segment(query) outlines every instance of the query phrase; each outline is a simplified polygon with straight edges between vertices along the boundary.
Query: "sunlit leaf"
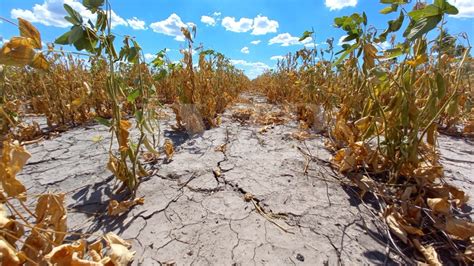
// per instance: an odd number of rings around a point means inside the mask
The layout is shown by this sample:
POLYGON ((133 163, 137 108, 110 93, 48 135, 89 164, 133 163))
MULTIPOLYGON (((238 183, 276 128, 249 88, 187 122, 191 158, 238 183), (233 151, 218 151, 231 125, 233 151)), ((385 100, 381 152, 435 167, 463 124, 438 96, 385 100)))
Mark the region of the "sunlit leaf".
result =
POLYGON ((19 23, 20 35, 23 37, 29 38, 33 41, 32 42, 34 48, 41 49, 42 47, 41 39, 39 31, 29 22, 19 17, 18 19, 19 23))

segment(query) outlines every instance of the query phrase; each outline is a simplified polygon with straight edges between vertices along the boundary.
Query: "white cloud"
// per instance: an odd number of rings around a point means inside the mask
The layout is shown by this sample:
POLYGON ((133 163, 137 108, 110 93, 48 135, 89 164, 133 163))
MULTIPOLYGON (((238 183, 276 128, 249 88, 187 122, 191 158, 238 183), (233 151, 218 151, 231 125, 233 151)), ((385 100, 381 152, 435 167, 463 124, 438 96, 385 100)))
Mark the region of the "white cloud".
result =
POLYGON ((141 20, 136 17, 134 17, 130 19, 127 19, 127 21, 130 27, 135 30, 145 30, 148 28, 145 25, 145 21, 141 20))
POLYGON ((393 46, 387 41, 385 41, 377 45, 381 48, 383 49, 381 50, 386 50, 391 48, 393 46))
POLYGON ((449 17, 460 18, 474 18, 474 1, 470 0, 449 0, 450 3, 456 7, 459 11, 460 12, 456 15, 453 15, 449 17))
POLYGON ((270 60, 274 60, 275 61, 284 59, 286 57, 279 55, 274 56, 270 57, 270 60))
POLYGON ((250 42, 252 43, 250 44, 257 45, 262 41, 260 40, 255 40, 250 42))
POLYGON ((242 52, 240 53, 249 54, 249 52, 250 52, 248 47, 243 47, 240 51, 242 52))
POLYGON ((271 68, 263 62, 250 62, 243 60, 230 60, 231 63, 237 67, 239 67, 244 70, 244 71, 248 77, 252 79, 263 73, 266 69, 267 70, 271 68))
POLYGON ((288 33, 281 33, 283 34, 278 34, 278 35, 269 40, 269 45, 276 44, 281 44, 281 46, 300 45, 304 45, 309 47, 311 45, 312 39, 311 37, 307 38, 301 42, 299 41, 299 37, 295 37, 288 33))
POLYGON ((238 21, 236 21, 234 17, 224 17, 222 21, 222 25, 227 31, 238 32, 246 32, 252 29, 253 19, 246 18, 242 18, 238 21))
POLYGON ((275 20, 271 20, 267 17, 259 15, 253 19, 244 17, 237 20, 233 17, 224 17, 222 21, 222 25, 226 30, 234 32, 247 32, 252 30, 251 35, 264 35, 268 33, 277 32, 278 26, 279 28, 279 23, 275 20))
POLYGON ((271 20, 264 16, 259 15, 253 19, 253 30, 251 34, 254 35, 264 35, 268 33, 276 33, 279 26, 279 23, 275 20, 271 20))
MULTIPOLYGON (((354 7, 356 6, 358 1, 356 0, 325 0, 325 4, 327 8, 328 6, 330 10, 337 10, 341 9, 345 7, 354 7)), ((470 0, 466 0, 468 1, 470 0)))
POLYGON ((214 17, 218 17, 221 16, 221 12, 214 12, 213 15, 214 17))
POLYGON ((213 17, 207 16, 201 16, 201 22, 209 26, 214 26, 216 25, 216 21, 213 17))
POLYGON ((146 53, 144 54, 145 60, 146 62, 150 62, 156 58, 156 55, 150 53, 146 53))
MULTIPOLYGON (((77 0, 44 0, 43 4, 35 4, 31 10, 25 9, 11 9, 11 17, 16 18, 20 17, 34 23, 39 23, 48 26, 52 26, 64 28, 72 26, 70 23, 63 18, 68 14, 64 9, 63 5, 66 4, 70 5, 73 9, 80 13, 85 20, 89 19, 95 22, 96 16, 89 11, 77 0)), ((121 25, 126 26, 129 24, 112 10, 112 28, 121 25)))
POLYGON ((347 41, 349 42, 344 42, 343 39, 344 39, 348 36, 346 35, 344 35, 340 37, 338 41, 338 45, 341 46, 344 44, 349 44, 351 45, 355 43, 355 40, 347 41))
POLYGON ((192 22, 184 23, 181 19, 177 14, 173 13, 166 19, 161 21, 155 22, 150 24, 150 28, 155 32, 167 35, 168 36, 174 36, 176 41, 184 41, 185 39, 181 31, 182 26, 183 27, 192 27, 196 25, 192 22))

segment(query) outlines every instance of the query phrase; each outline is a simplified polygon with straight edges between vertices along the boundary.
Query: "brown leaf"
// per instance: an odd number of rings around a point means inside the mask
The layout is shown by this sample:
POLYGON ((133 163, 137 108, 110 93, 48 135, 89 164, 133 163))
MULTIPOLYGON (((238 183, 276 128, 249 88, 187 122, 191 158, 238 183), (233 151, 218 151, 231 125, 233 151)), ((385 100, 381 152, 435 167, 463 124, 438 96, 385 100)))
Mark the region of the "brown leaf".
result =
POLYGON ((0 51, 0 64, 10 65, 17 66, 24 66, 29 65, 32 61, 35 55, 35 51, 31 39, 22 37, 12 37, 9 41, 5 43, 0 51))
POLYGON ((431 210, 433 210, 434 213, 439 213, 444 214, 446 215, 450 213, 450 203, 449 203, 447 198, 428 198, 427 200, 427 204, 431 210))
POLYGON ((448 217, 446 220, 446 224, 444 230, 449 234, 459 239, 466 240, 474 236, 474 223, 465 220, 457 219, 453 217, 448 217))
POLYGON ((31 63, 30 64, 31 67, 44 70, 48 70, 49 68, 49 62, 46 60, 45 56, 41 53, 36 53, 31 63))
MULTIPOLYGON (((85 251, 85 240, 80 240, 70 244, 64 244, 53 248, 49 253, 44 256, 45 260, 50 264, 55 265, 72 265, 73 260, 73 256, 76 252, 76 257, 75 259, 77 263, 78 258, 83 256, 85 251)), ((78 265, 87 265, 85 264, 75 264, 78 265)))
POLYGON ((431 266, 440 266, 442 265, 438 258, 438 255, 436 251, 433 246, 429 245, 430 246, 425 246, 421 245, 418 239, 413 239, 412 241, 417 249, 422 253, 425 258, 427 263, 431 266))
POLYGON ((10 245, 14 246, 16 241, 23 236, 24 232, 23 226, 19 223, 15 222, 16 221, 7 217, 7 213, 4 205, 0 203, 0 237, 3 237, 10 245), (8 232, 8 234, 4 233, 1 232, 8 232))
POLYGON ((131 128, 131 124, 129 121, 125 120, 121 120, 120 122, 120 126, 118 134, 119 136, 118 140, 120 149, 122 151, 127 150, 129 146, 128 147, 129 129, 131 128))
POLYGON ((20 34, 23 37, 29 38, 33 41, 32 42, 34 48, 41 49, 42 47, 41 39, 39 31, 29 22, 28 21, 18 17, 20 34))
POLYGON ((31 154, 26 151, 25 148, 19 145, 18 142, 11 143, 8 141, 3 141, 3 147, 2 156, 0 160, 0 169, 3 169, 0 173, 0 181, 4 190, 8 196, 13 197, 17 197, 21 194, 25 194, 26 190, 22 183, 16 179, 16 174, 20 172, 23 167, 31 156, 31 154))
POLYGON ((54 244, 54 246, 59 245, 63 242, 67 229, 67 212, 64 206, 64 201, 65 193, 60 194, 44 194, 39 197, 35 212, 36 216, 36 224, 31 233, 26 240, 22 249, 28 257, 38 263, 42 261, 43 254, 50 253, 54 244))
POLYGON ((107 168, 114 174, 116 178, 123 182, 127 181, 129 176, 129 172, 125 163, 111 153, 109 155, 109 161, 107 165, 107 168))
POLYGON ((136 205, 143 205, 144 203, 144 198, 136 198, 133 200, 128 200, 120 202, 113 200, 110 201, 108 207, 108 214, 112 216, 114 216, 122 213, 127 211, 132 207, 136 205))
POLYGON ((164 146, 165 153, 168 160, 171 160, 174 154, 174 149, 173 142, 169 139, 165 139, 164 146))
POLYGON ((0 236, 0 257, 2 260, 2 265, 11 265, 13 266, 20 265, 24 262, 21 258, 21 256, 12 245, 7 242, 4 238, 0 236))
POLYGON ((387 216, 386 219, 387 224, 392 232, 393 233, 401 240, 405 243, 407 243, 408 239, 407 233, 401 226, 393 214, 391 214, 387 216))

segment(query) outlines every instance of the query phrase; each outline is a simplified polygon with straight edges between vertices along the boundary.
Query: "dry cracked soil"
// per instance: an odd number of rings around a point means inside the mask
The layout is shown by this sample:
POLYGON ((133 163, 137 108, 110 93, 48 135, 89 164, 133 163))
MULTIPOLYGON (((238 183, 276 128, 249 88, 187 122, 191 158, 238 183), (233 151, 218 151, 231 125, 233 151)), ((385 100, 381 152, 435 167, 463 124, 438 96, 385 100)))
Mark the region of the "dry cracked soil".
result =
MULTIPOLYGON (((331 155, 324 147, 324 139, 318 135, 301 142, 291 136, 299 126, 289 118, 285 123, 268 127, 266 132, 261 132, 261 125, 247 121, 236 120, 232 115, 237 109, 252 109, 259 113, 278 112, 282 107, 266 103, 264 96, 244 95, 245 100, 224 112, 221 126, 193 136, 170 129, 175 120, 170 110, 164 110, 168 117, 160 122, 162 137, 172 139, 176 152, 171 162, 161 159, 156 163, 145 166, 155 173, 141 182, 137 196, 145 198, 145 204, 137 206, 117 218, 105 215, 109 199, 118 197, 113 192, 118 187, 106 166, 108 159, 108 129, 100 125, 91 125, 72 129, 54 138, 26 146, 33 155, 18 178, 27 185, 29 195, 51 192, 67 192, 68 226, 71 231, 88 235, 91 239, 105 232, 112 231, 131 241, 136 254, 133 265, 324 265, 396 264, 401 261, 388 249, 383 227, 375 217, 372 210, 360 202, 356 190, 338 182, 339 177, 328 164, 331 155), (310 152, 312 160, 305 155, 310 152)), ((471 173, 474 161, 473 144, 465 140, 441 136, 439 140, 442 160, 448 180, 473 195, 474 180, 471 173)))

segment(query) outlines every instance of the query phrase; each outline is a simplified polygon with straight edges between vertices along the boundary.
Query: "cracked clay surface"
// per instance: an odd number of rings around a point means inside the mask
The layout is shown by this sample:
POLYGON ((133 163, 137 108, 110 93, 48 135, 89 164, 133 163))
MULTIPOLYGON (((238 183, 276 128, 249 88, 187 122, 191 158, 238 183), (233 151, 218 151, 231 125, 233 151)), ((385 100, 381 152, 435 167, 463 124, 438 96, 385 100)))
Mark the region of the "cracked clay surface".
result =
MULTIPOLYGON (((109 217, 105 214, 109 198, 113 197, 117 184, 106 168, 108 157, 108 129, 100 125, 76 128, 63 133, 55 138, 26 146, 32 157, 18 178, 25 184, 30 195, 52 192, 67 192, 68 226, 71 231, 99 235, 103 232, 113 231, 133 243, 132 249, 137 251, 133 265, 326 265, 396 264, 399 260, 386 249, 387 242, 380 225, 368 209, 361 205, 353 191, 337 182, 336 175, 325 162, 331 158, 320 135, 302 142, 289 137, 298 127, 294 120, 270 127, 265 133, 258 132, 262 125, 232 120, 232 111, 238 108, 252 108, 263 113, 278 110, 278 106, 267 104, 263 97, 246 95, 247 102, 236 105, 224 113, 221 126, 192 137, 171 130, 170 125, 175 123, 172 112, 168 110, 169 118, 160 122, 163 136, 172 139, 175 145, 175 153, 172 161, 164 164, 163 160, 146 167, 155 173, 141 183, 136 196, 145 198, 145 204, 134 208, 118 217, 109 217), (307 150, 321 161, 309 163, 299 149, 307 150), (100 135, 105 141, 96 141, 100 135)), ((440 137, 441 157, 449 180, 469 193, 473 193, 474 181, 470 175, 474 161, 473 144, 463 140, 440 137)))

